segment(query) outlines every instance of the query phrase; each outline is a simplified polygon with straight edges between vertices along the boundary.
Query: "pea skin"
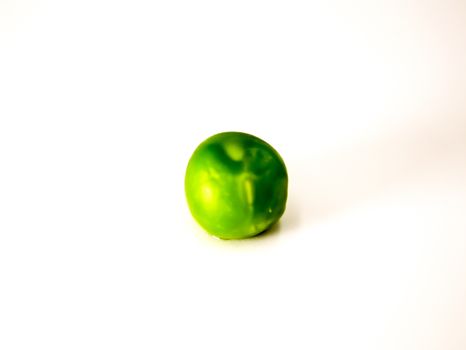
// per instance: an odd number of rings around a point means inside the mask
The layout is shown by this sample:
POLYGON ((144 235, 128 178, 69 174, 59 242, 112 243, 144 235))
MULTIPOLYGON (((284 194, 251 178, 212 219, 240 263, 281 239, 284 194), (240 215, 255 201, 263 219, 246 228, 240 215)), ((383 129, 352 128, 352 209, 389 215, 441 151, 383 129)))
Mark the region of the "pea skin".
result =
POLYGON ((285 163, 276 150, 266 142, 252 135, 240 132, 225 132, 211 136, 198 146, 189 160, 185 176, 185 193, 189 208, 194 218, 208 233, 222 239, 241 239, 255 236, 265 231, 278 221, 285 211, 287 197, 288 177, 285 163))

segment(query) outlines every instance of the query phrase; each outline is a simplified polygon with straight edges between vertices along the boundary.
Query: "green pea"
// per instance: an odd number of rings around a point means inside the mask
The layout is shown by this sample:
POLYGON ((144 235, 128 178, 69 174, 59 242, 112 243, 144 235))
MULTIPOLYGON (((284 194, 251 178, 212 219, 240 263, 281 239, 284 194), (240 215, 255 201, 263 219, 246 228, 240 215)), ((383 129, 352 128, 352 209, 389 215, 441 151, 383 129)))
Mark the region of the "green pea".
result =
POLYGON ((196 221, 209 233, 222 239, 241 239, 250 237, 260 234, 276 223, 285 211, 287 196, 288 177, 285 165, 277 151, 264 141, 252 135, 239 132, 225 132, 210 137, 200 144, 190 158, 185 175, 185 192, 189 208, 196 221))

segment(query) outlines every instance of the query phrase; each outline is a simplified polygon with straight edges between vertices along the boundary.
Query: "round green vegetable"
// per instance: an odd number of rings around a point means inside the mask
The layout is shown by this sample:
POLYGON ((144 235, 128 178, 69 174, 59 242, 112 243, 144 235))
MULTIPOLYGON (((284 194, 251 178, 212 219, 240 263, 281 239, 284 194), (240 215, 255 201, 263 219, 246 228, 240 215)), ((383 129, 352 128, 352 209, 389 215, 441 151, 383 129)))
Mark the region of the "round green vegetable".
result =
POLYGON ((285 211, 287 196, 288 177, 285 165, 277 151, 264 141, 252 135, 239 132, 226 132, 212 136, 200 144, 194 152, 189 161, 185 176, 185 191, 187 200, 191 213, 198 223, 209 233, 223 239, 239 239, 251 237, 260 234, 276 223, 285 211))

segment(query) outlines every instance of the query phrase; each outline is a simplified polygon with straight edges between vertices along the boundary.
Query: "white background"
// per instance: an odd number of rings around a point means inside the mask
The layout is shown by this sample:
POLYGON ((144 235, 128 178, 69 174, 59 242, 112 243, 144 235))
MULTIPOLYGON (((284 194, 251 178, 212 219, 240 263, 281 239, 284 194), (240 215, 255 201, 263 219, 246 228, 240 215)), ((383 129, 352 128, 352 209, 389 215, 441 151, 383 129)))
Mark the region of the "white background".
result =
POLYGON ((466 4, 463 0, 421 1, 219 1, 1 0, 0 7, 0 349, 329 349, 464 350, 466 346, 466 4), (252 133, 271 143, 285 159, 290 179, 288 208, 279 225, 266 235, 243 241, 220 241, 204 233, 192 220, 185 203, 183 188, 184 169, 193 150, 206 137, 227 129, 252 133))

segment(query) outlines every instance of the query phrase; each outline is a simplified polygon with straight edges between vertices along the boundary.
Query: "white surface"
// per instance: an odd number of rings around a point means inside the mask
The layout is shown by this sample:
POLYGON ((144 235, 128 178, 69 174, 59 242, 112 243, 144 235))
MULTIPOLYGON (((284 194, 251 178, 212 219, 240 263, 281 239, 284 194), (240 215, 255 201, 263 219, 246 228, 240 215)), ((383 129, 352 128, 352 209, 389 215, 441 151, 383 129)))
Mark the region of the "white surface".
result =
POLYGON ((466 8, 464 1, 301 1, 91 1, 13 0, 0 3, 0 349, 382 349, 465 350, 466 344, 466 8), (290 179, 289 206, 279 226, 267 235, 244 241, 219 241, 203 233, 190 218, 183 196, 183 177, 187 160, 198 143, 217 131, 235 130, 253 133, 274 145, 287 162, 290 179))

